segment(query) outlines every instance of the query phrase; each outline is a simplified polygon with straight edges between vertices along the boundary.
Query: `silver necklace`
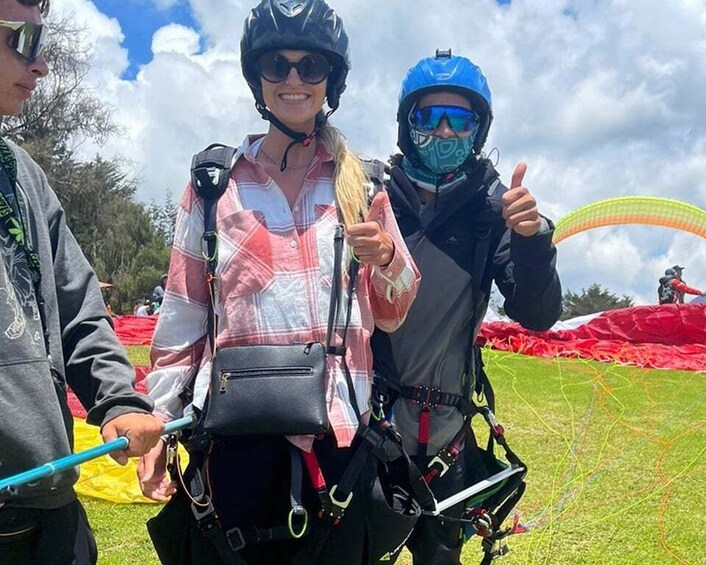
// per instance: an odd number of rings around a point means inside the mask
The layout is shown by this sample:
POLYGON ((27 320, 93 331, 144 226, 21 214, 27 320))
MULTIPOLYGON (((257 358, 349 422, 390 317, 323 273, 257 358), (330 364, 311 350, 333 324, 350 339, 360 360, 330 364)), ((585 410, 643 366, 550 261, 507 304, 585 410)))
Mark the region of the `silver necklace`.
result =
MULTIPOLYGON (((273 165, 280 166, 281 162, 274 159, 265 151, 263 146, 261 145, 258 152, 258 157, 261 153, 266 161, 273 165)), ((287 169, 295 170, 299 170, 308 169, 311 165, 311 161, 305 165, 294 166, 288 164, 287 169)))

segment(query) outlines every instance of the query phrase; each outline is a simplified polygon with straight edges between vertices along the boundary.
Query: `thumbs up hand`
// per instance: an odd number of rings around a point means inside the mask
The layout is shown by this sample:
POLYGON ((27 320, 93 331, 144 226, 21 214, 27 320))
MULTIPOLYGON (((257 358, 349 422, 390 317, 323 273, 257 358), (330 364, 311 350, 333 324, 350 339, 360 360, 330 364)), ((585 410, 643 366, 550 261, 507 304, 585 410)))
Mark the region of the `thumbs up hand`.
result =
POLYGON ((534 198, 526 187, 522 185, 523 179, 527 169, 526 163, 522 162, 518 164, 513 173, 510 188, 502 197, 501 201, 503 217, 508 228, 525 237, 530 237, 536 234, 539 230, 541 226, 541 222, 536 202, 534 198))
POLYGON ((378 192, 372 200, 367 216, 364 222, 352 225, 347 228, 347 242, 357 259, 362 263, 381 266, 386 266, 392 261, 394 253, 394 243, 391 237, 384 231, 381 221, 383 210, 388 198, 386 193, 378 192))

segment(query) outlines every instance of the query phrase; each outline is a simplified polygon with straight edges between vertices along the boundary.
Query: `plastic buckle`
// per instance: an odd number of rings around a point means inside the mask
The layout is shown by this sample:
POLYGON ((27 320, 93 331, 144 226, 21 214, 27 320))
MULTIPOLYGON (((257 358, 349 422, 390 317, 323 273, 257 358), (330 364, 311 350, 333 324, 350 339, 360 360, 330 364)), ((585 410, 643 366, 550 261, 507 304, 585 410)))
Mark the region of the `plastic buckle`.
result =
POLYGON ((335 526, 339 523, 343 516, 351 501, 353 496, 352 492, 349 493, 345 500, 340 501, 335 498, 335 494, 339 485, 334 485, 329 492, 329 497, 331 504, 329 514, 333 520, 335 526))
POLYGON ((199 528, 202 532, 210 531, 214 526, 219 526, 219 520, 211 501, 210 497, 206 496, 205 498, 206 502, 202 504, 191 503, 191 509, 199 528), (204 509, 200 510, 202 506, 204 509))
POLYGON ((228 543, 232 550, 235 552, 239 551, 245 547, 246 543, 242 532, 239 527, 235 527, 225 532, 225 536, 228 543), (237 543, 234 543, 232 537, 237 534, 237 543))
POLYGON ((435 465, 439 465, 441 470, 438 476, 443 477, 451 467, 455 464, 455 460, 450 452, 446 448, 442 448, 439 452, 430 462, 428 466, 431 468, 435 465))
POLYGON ((415 393, 412 401, 423 408, 432 409, 436 409, 441 403, 443 392, 439 387, 429 387, 425 385, 415 385, 415 393))

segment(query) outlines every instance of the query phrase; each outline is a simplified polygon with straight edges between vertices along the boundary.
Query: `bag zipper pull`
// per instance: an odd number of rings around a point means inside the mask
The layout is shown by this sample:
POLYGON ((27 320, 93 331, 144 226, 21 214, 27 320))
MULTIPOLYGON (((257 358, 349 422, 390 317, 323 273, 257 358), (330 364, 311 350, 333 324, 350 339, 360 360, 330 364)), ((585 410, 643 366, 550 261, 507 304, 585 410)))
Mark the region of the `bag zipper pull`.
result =
POLYGON ((220 386, 219 393, 225 393, 229 376, 231 376, 226 372, 222 372, 220 378, 220 386))

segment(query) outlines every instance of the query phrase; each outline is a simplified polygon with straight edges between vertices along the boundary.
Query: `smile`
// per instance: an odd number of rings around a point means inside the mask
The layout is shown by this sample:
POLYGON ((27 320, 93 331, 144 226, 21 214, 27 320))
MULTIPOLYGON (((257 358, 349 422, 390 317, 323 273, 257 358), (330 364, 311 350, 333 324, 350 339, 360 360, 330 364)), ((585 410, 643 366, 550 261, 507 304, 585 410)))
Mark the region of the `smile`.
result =
POLYGON ((284 100, 287 101, 302 101, 307 99, 310 98, 310 95, 302 93, 303 94, 280 94, 279 97, 284 100))

